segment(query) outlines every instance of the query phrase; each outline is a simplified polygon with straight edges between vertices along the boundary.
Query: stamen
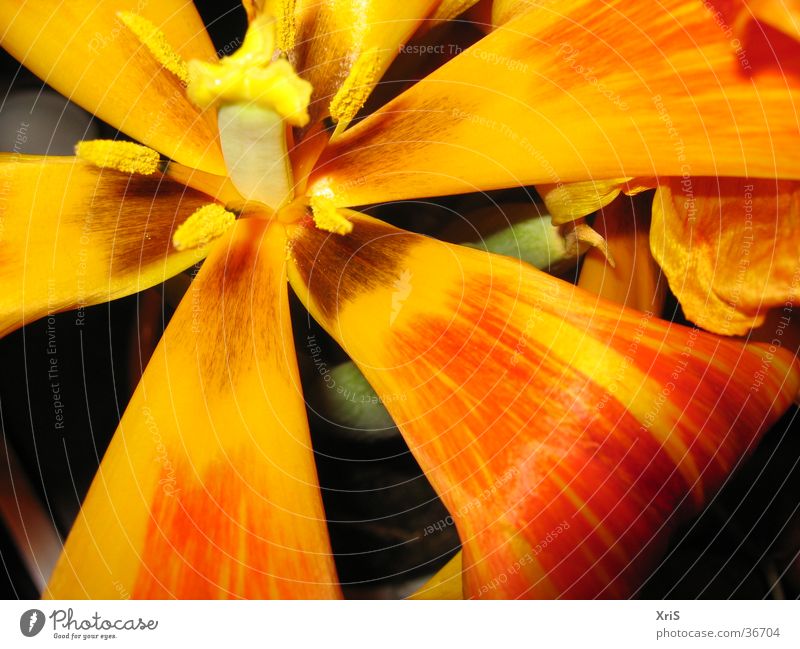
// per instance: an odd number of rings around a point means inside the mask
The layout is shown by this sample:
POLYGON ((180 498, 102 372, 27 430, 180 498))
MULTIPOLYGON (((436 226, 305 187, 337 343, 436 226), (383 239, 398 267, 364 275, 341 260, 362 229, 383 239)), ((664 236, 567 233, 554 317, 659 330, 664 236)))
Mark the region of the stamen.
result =
POLYGON ((75 148, 77 157, 98 167, 115 169, 122 172, 149 175, 159 170, 160 156, 158 152, 145 146, 126 141, 104 140, 79 141, 75 148))
POLYGON ((206 109, 218 103, 231 104, 255 104, 275 111, 288 122, 296 126, 304 126, 309 120, 307 109, 312 90, 311 84, 297 76, 291 64, 284 59, 272 60, 275 47, 275 22, 266 16, 259 16, 249 27, 242 45, 234 54, 215 63, 193 60, 189 62, 188 70, 189 78, 187 93, 191 101, 201 108, 206 109))
POLYGON ((353 229, 353 225, 351 221, 342 216, 334 204, 329 198, 319 195, 313 195, 310 200, 310 204, 313 214, 313 219, 317 228, 329 232, 342 235, 350 233, 353 229))
POLYGON ((295 18, 296 4, 296 0, 278 0, 278 4, 275 13, 277 24, 277 29, 276 40, 278 49, 284 52, 289 52, 294 49, 296 38, 296 22, 295 18))
POLYGON ((377 81, 380 73, 380 56, 377 48, 371 48, 361 53, 354 64, 348 76, 335 95, 329 106, 329 110, 331 117, 337 124, 334 136, 343 131, 365 103, 377 81))
POLYGON ((184 83, 188 83, 188 71, 186 62, 173 50, 162 31, 150 21, 137 13, 125 11, 120 11, 116 14, 125 25, 148 49, 157 61, 165 68, 175 75, 184 83))
POLYGON ((235 222, 235 214, 224 209, 222 205, 213 203, 204 206, 195 211, 186 221, 179 226, 173 236, 173 246, 179 251, 202 247, 224 234, 235 222))

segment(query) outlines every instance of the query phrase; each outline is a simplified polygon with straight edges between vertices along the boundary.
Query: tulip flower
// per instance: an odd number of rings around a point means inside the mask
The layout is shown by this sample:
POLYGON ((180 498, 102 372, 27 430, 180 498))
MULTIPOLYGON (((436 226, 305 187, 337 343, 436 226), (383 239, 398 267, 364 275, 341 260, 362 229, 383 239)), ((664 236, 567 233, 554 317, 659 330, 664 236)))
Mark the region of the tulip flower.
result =
POLYGON ((665 321, 653 310, 637 311, 548 275, 519 260, 401 230, 353 208, 396 201, 538 185, 558 223, 586 215, 620 196, 654 188, 650 248, 682 303, 697 306, 697 325, 728 335, 759 323, 761 312, 794 299, 792 229, 800 167, 796 32, 775 29, 776 14, 765 1, 753 12, 739 2, 576 0, 555 3, 495 2, 487 34, 374 111, 364 106, 399 52, 419 33, 435 39, 437 27, 475 3, 432 0, 385 2, 246 0, 249 28, 240 49, 219 59, 193 6, 184 0, 79 2, 7 0, 0 9, 1 45, 54 88, 138 142, 81 141, 73 158, 3 155, 1 329, 5 333, 50 313, 96 304, 149 288, 203 260, 202 266, 168 326, 123 416, 68 539, 45 595, 56 598, 218 598, 333 598, 341 595, 314 463, 289 316, 289 285, 317 322, 341 345, 379 396, 449 513, 464 549, 419 596, 494 597, 628 597, 642 584, 679 524, 701 509, 797 397, 800 366, 779 341, 751 344, 665 321), (743 187, 753 187, 753 224, 760 228, 741 293, 731 295, 736 256, 724 247, 742 233, 727 208, 743 187), (732 313, 730 330, 720 331, 718 313, 732 313))

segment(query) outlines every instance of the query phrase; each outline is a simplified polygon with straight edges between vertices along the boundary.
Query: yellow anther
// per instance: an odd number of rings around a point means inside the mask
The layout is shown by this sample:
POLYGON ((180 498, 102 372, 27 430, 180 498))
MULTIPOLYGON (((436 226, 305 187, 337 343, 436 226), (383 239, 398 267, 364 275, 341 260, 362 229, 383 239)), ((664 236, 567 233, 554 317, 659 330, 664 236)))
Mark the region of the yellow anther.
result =
POLYGON ((312 210, 314 223, 319 229, 336 234, 344 235, 350 233, 353 228, 353 224, 343 216, 340 213, 331 200, 325 196, 315 195, 310 198, 310 205, 312 210))
POLYGON ((132 142, 108 140, 79 141, 75 148, 77 157, 98 167, 115 169, 122 172, 146 175, 152 174, 158 170, 160 161, 160 156, 158 152, 145 146, 139 145, 132 142))
POLYGON ((284 52, 288 52, 293 49, 296 41, 296 0, 242 0, 250 23, 254 22, 259 16, 270 15, 275 17, 276 25, 276 38, 277 48, 284 52))
POLYGON ((284 52, 290 52, 294 48, 296 40, 296 22, 295 18, 296 0, 277 0, 274 13, 275 13, 277 24, 277 32, 276 37, 277 47, 284 52))
POLYGON ((162 31, 150 21, 137 13, 125 11, 118 11, 117 16, 125 25, 148 49, 156 60, 165 68, 175 75, 184 83, 188 82, 188 71, 186 62, 173 50, 162 31))
POLYGON ((236 218, 233 213, 226 210, 219 204, 213 203, 204 206, 195 211, 174 233, 172 241, 175 248, 180 251, 196 248, 204 246, 225 233, 234 223, 236 218))
POLYGON ((256 104, 273 110, 289 123, 298 126, 304 126, 309 120, 307 110, 312 90, 311 84, 303 80, 297 75, 289 62, 284 59, 271 60, 275 49, 275 26, 273 20, 265 16, 259 16, 251 23, 241 47, 234 54, 215 63, 194 60, 189 62, 189 78, 187 93, 191 101, 201 108, 208 108, 218 103, 227 104, 256 104))
POLYGON ((378 80, 380 73, 380 56, 378 48, 370 48, 360 54, 352 67, 348 76, 331 101, 329 111, 332 119, 337 123, 336 134, 342 131, 355 116, 364 104, 378 80))

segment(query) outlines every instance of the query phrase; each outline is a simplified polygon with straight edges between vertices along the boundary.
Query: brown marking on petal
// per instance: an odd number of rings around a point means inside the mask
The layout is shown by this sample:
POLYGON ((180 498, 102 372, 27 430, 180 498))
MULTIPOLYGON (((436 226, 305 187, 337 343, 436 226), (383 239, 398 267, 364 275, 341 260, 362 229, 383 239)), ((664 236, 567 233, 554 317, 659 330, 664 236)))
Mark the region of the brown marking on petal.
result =
POLYGON ((256 364, 257 358, 268 358, 283 351, 283 340, 268 327, 261 336, 253 337, 253 328, 278 319, 274 301, 268 300, 252 281, 259 269, 254 264, 261 241, 257 238, 249 239, 240 237, 227 248, 225 263, 209 269, 202 290, 190 288, 194 308, 193 328, 176 331, 176 338, 193 349, 205 384, 212 393, 235 393, 239 377, 257 369, 256 364), (206 343, 213 339, 226 353, 221 354, 206 343), (223 309, 226 318, 213 317, 223 309), (239 323, 240 327, 231 327, 230 322, 239 323), (256 312, 258 316, 258 323, 252 318, 256 312))
POLYGON ((203 258, 205 251, 177 252, 171 245, 173 229, 196 209, 210 201, 204 194, 158 176, 133 175, 95 167, 71 157, 52 157, 1 155, 0 176, 10 189, 0 200, 0 219, 4 224, 0 252, 0 278, 5 290, 0 296, 0 332, 6 332, 47 314, 107 301, 148 288, 203 258))
POLYGON ((292 54, 292 60, 301 76, 313 84, 314 91, 309 109, 312 124, 325 117, 332 99, 347 80, 356 65, 359 55, 375 47, 379 53, 375 62, 377 82, 421 22, 439 2, 435 0, 406 0, 401 3, 391 3, 384 0, 363 0, 358 3, 344 3, 337 0, 322 0, 314 3, 300 3, 296 15, 296 45, 292 54))
POLYGON ((166 329, 125 412, 65 546, 48 591, 51 597, 113 598, 126 591, 137 597, 335 598, 341 595, 329 544, 293 344, 284 269, 286 240, 283 228, 259 218, 240 220, 216 243, 166 329))
POLYGON ((103 170, 102 183, 98 183, 98 191, 87 198, 85 228, 90 233, 113 239, 113 247, 109 252, 109 267, 111 273, 125 273, 161 260, 172 252, 172 235, 177 227, 196 210, 209 203, 209 197, 202 193, 161 177, 150 178, 103 170))
POLYGON ((395 280, 398 268, 401 264, 407 248, 412 242, 411 235, 375 220, 365 220, 353 211, 346 211, 346 215, 354 222, 355 226, 352 232, 346 235, 333 234, 316 228, 310 218, 303 221, 291 230, 291 254, 297 269, 314 300, 327 317, 334 318, 339 309, 346 303, 354 300, 361 294, 395 280))

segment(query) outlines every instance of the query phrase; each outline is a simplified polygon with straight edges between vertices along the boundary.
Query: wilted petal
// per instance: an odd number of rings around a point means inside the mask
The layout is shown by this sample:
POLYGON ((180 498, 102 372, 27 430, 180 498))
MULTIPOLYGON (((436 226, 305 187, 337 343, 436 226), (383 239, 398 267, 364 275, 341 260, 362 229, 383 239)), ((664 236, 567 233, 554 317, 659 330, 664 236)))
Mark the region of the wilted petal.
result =
POLYGON ((250 219, 237 222, 232 235, 218 242, 168 326, 121 421, 68 540, 46 594, 56 598, 118 598, 126 593, 135 598, 327 598, 339 595, 313 459, 291 335, 284 264, 285 239, 281 228, 269 228, 264 220, 250 219))
POLYGON ((573 183, 551 184, 539 184, 536 188, 546 205, 552 217, 554 223, 561 224, 584 217, 608 205, 623 193, 628 196, 633 196, 646 190, 654 188, 656 184, 654 179, 645 179, 624 178, 620 179, 587 180, 573 183))
POLYGON ((800 383, 793 356, 780 350, 741 344, 659 320, 651 314, 622 309, 514 260, 439 242, 347 212, 355 227, 349 236, 326 235, 307 223, 295 227, 289 272, 291 284, 312 313, 360 367, 389 410, 418 461, 455 520, 463 546, 465 597, 584 597, 629 595, 639 586, 665 548, 671 530, 702 506, 761 435, 791 404, 800 383))
POLYGON ((797 253, 800 242, 800 183, 784 181, 743 179, 689 178, 662 180, 653 202, 653 219, 650 238, 653 255, 663 270, 687 317, 703 328, 726 335, 741 334, 762 323, 766 310, 779 306, 792 307, 800 290, 800 258, 797 253))

